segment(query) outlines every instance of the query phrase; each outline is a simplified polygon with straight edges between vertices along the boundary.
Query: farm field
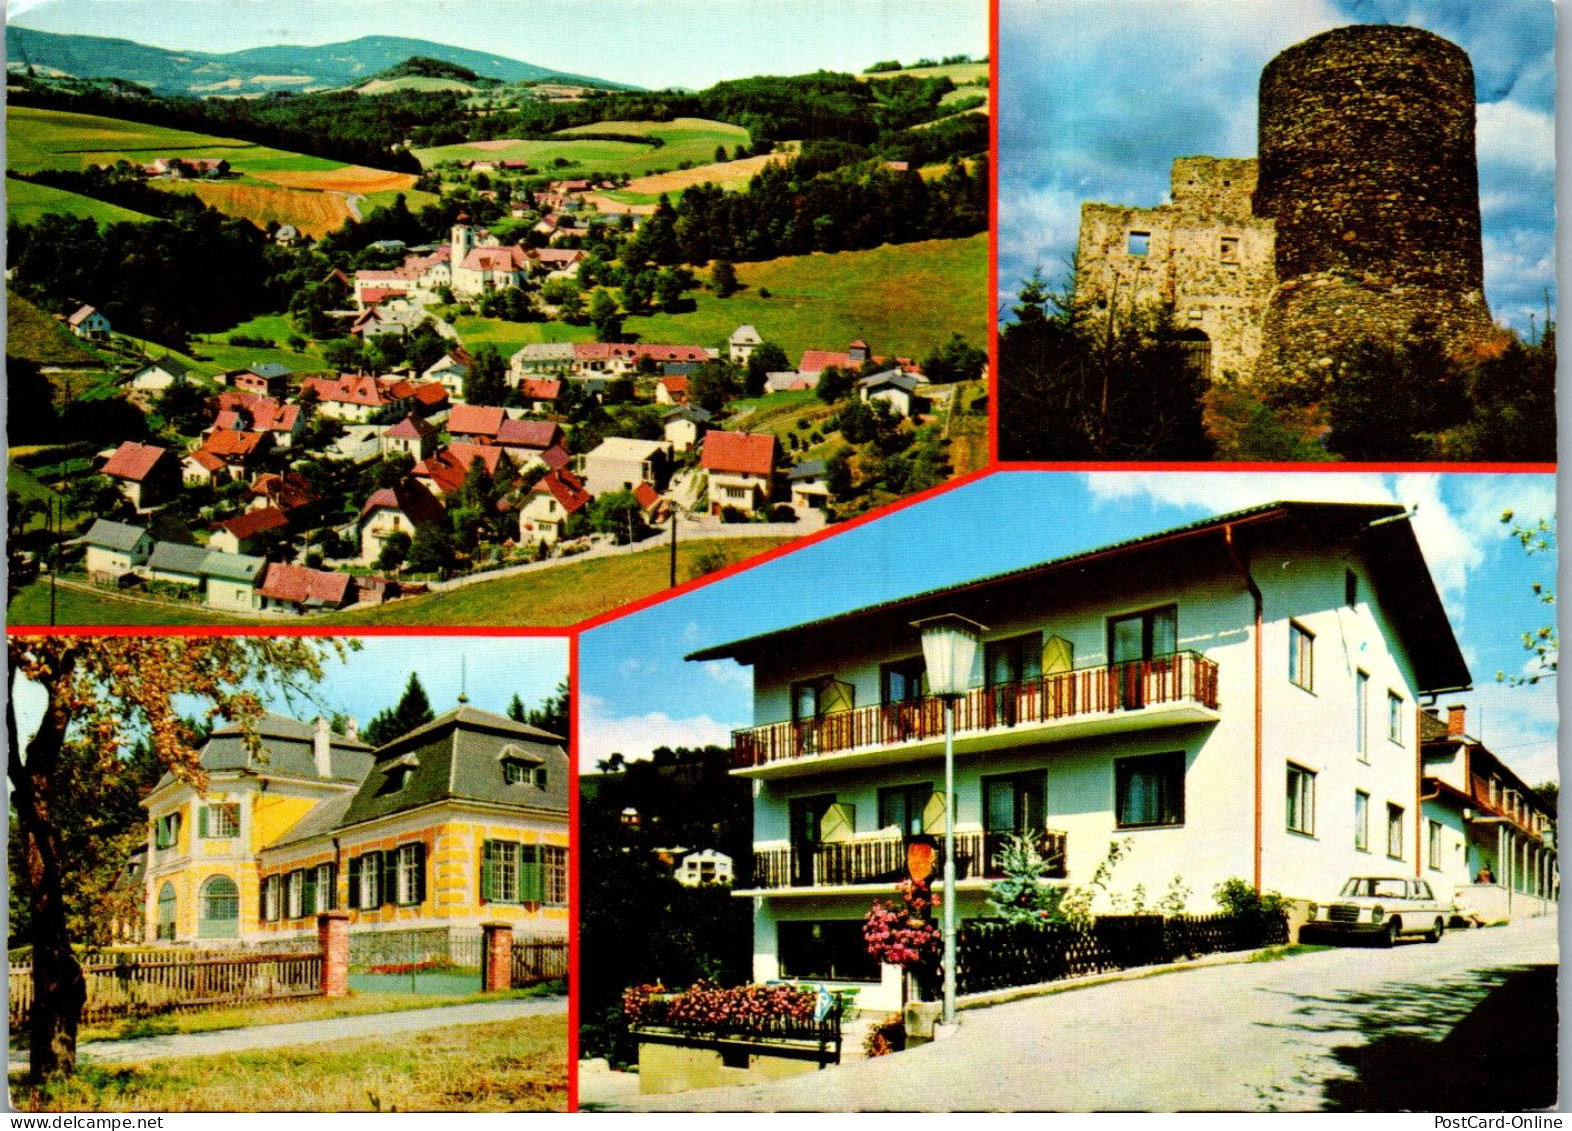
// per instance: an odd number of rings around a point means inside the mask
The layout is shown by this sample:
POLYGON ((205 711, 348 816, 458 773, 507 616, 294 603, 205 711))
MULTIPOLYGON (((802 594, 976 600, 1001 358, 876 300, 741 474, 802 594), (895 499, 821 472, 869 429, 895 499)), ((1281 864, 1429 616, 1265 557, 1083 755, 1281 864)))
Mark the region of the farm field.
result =
POLYGON ((685 189, 702 183, 713 183, 723 189, 736 191, 745 188, 752 178, 769 165, 784 162, 788 153, 778 152, 734 161, 698 165, 686 170, 679 169, 661 174, 653 174, 633 179, 623 188, 598 194, 619 203, 634 205, 656 204, 662 193, 674 198, 685 189))
POLYGON ((367 195, 368 204, 390 203, 397 192, 405 192, 411 209, 436 200, 433 194, 412 192, 413 176, 279 150, 246 142, 104 117, 24 107, 7 108, 7 156, 9 166, 23 172, 49 168, 79 169, 124 159, 142 165, 162 156, 227 159, 238 178, 213 181, 152 181, 160 189, 193 193, 215 208, 264 226, 270 220, 291 224, 317 238, 352 217, 351 195, 367 195))
POLYGON ((922 241, 856 252, 824 253, 735 265, 744 289, 724 300, 707 291, 697 292, 694 312, 628 317, 623 330, 643 341, 714 345, 724 342, 738 325, 751 322, 765 340, 781 345, 795 365, 804 349, 842 349, 857 337, 867 340, 878 354, 893 352, 920 359, 956 331, 980 347, 987 341, 989 302, 987 278, 988 236, 982 233, 962 240, 922 241), (770 297, 760 298, 759 290, 768 289, 770 297))
POLYGON ((49 212, 92 219, 102 224, 126 221, 143 222, 155 219, 148 215, 51 186, 24 181, 8 177, 5 182, 7 220, 26 224, 34 223, 49 212))
POLYGON ((602 122, 563 131, 546 140, 500 140, 413 150, 424 167, 446 160, 526 160, 536 167, 564 174, 593 171, 642 177, 656 170, 673 170, 684 160, 696 164, 713 162, 716 145, 724 145, 728 151, 750 142, 748 132, 740 127, 701 119, 679 118, 669 122, 602 122), (631 142, 576 138, 578 134, 607 132, 656 137, 666 142, 660 149, 631 142), (566 166, 550 169, 558 159, 568 162, 566 166))
POLYGON ((990 65, 986 62, 979 62, 917 68, 908 68, 900 71, 865 73, 857 77, 870 81, 894 78, 901 75, 907 75, 919 79, 941 77, 948 77, 959 86, 981 79, 988 79, 990 65))
POLYGON ((351 89, 362 95, 373 95, 409 90, 426 92, 437 91, 455 91, 469 93, 478 93, 480 89, 473 84, 457 80, 424 75, 406 75, 393 79, 374 79, 351 89))

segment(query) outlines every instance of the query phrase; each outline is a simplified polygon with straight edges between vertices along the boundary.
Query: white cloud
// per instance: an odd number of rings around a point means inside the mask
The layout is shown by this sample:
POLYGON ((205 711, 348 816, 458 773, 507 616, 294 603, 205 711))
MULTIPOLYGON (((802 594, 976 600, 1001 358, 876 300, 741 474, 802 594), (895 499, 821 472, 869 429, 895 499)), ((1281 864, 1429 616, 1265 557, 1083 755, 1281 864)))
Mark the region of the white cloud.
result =
POLYGON ((1551 175, 1555 169, 1555 126, 1552 114, 1536 111, 1512 100, 1478 104, 1476 121, 1476 154, 1482 170, 1489 166, 1492 171, 1510 170, 1539 175, 1551 175))
POLYGON ((579 764, 581 772, 594 772, 598 761, 619 751, 628 760, 647 759, 656 747, 698 747, 708 745, 730 746, 732 726, 703 715, 676 719, 660 711, 636 716, 614 717, 607 714, 608 704, 601 697, 586 695, 581 698, 579 725, 579 764))
POLYGON ((1557 723, 1556 680, 1545 680, 1536 685, 1514 687, 1495 682, 1495 672, 1480 672, 1476 689, 1467 696, 1468 712, 1466 727, 1469 734, 1479 739, 1530 785, 1559 779, 1555 734, 1557 723))
POLYGON ((751 694, 753 685, 751 670, 734 662, 714 661, 702 664, 702 670, 712 681, 723 686, 739 688, 751 694))

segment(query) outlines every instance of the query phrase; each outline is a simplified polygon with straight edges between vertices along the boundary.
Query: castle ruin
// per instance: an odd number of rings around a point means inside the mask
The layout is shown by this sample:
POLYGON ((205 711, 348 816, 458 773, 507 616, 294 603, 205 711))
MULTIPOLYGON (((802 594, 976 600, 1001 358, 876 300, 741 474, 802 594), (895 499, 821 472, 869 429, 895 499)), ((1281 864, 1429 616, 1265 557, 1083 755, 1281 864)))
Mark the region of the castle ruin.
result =
POLYGON ((1173 162, 1170 204, 1148 209, 1087 202, 1082 209, 1075 288, 1078 310, 1115 319, 1143 304, 1171 312, 1176 327, 1209 357, 1209 372, 1281 385, 1299 383, 1329 367, 1338 348, 1364 337, 1390 341, 1416 327, 1437 335, 1450 351, 1459 352, 1490 336, 1493 327, 1483 293, 1483 263, 1474 134, 1474 79, 1465 51, 1427 30, 1364 25, 1331 30, 1289 48, 1266 65, 1259 88, 1259 159, 1181 157, 1173 162))

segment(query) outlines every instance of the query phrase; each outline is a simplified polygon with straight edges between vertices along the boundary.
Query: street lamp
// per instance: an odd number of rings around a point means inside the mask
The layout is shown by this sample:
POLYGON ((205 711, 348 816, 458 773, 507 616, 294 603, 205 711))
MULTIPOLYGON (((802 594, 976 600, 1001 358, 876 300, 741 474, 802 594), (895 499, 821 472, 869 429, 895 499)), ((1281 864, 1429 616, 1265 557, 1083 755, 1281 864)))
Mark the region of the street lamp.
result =
POLYGON ((956 1008, 956 974, 954 829, 956 817, 954 781, 953 722, 954 700, 968 691, 977 648, 984 626, 955 614, 945 614, 912 622, 920 631, 930 693, 943 699, 945 706, 945 848, 942 878, 943 982, 943 1023, 954 1025, 956 1008))

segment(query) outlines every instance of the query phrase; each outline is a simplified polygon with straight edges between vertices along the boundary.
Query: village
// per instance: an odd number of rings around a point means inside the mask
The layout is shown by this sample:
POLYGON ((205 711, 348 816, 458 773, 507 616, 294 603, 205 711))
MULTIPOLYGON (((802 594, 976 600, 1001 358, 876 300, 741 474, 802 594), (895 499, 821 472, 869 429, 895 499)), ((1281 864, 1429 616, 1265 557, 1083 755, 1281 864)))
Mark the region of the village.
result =
MULTIPOLYGON (((327 314, 362 346, 355 370, 300 372, 266 361, 205 378, 171 353, 127 367, 117 382, 132 405, 165 421, 157 434, 98 450, 70 488, 93 501, 92 521, 43 551, 64 579, 111 592, 227 614, 295 615, 375 605, 483 573, 607 551, 666 532, 684 541, 753 532, 789 537, 818 530, 847 505, 872 463, 907 451, 940 465, 937 436, 952 411, 954 386, 930 384, 913 358, 879 355, 867 342, 832 343, 791 358, 759 327, 743 323, 720 343, 552 342, 528 345, 504 359, 490 346, 468 349, 442 315, 456 306, 544 298, 575 302, 584 248, 560 246, 593 184, 557 181, 534 201, 556 246, 507 245, 461 212, 445 245, 408 247, 394 240, 373 248, 397 266, 333 272, 320 286, 340 300, 327 314), (751 417, 775 417, 775 427, 749 431, 751 417)), ((114 344, 114 328, 102 313, 86 304, 59 322, 85 344, 114 344)))

